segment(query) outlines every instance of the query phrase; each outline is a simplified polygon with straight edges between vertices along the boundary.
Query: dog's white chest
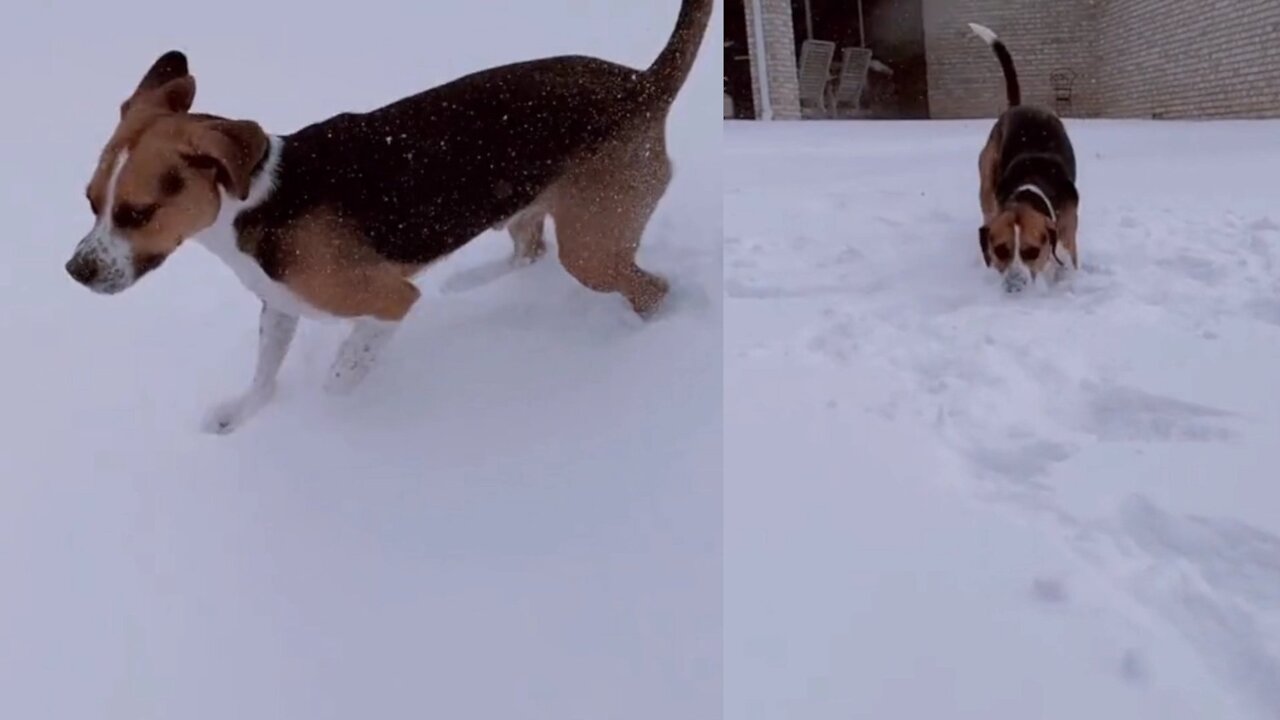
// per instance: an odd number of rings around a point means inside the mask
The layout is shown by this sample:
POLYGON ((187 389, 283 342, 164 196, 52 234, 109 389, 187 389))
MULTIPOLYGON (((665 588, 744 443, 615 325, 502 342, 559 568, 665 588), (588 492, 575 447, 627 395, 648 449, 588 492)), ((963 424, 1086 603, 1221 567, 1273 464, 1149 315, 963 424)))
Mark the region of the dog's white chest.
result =
POLYGON ((270 278, 255 259, 238 248, 233 230, 229 231, 218 228, 212 228, 198 237, 200 243, 229 267, 245 287, 255 294, 269 307, 275 310, 292 315, 317 319, 329 319, 330 315, 308 304, 285 285, 270 278))
POLYGON ((336 319, 332 315, 316 308, 305 301, 284 284, 276 281, 268 276, 256 259, 240 250, 238 246, 234 220, 244 209, 255 207, 267 199, 275 188, 275 174, 284 143, 278 136, 270 136, 268 152, 261 171, 254 181, 246 198, 242 200, 233 198, 223 191, 219 213, 212 225, 197 236, 197 241, 226 264, 246 287, 262 300, 265 305, 277 311, 298 317, 326 320, 336 319))

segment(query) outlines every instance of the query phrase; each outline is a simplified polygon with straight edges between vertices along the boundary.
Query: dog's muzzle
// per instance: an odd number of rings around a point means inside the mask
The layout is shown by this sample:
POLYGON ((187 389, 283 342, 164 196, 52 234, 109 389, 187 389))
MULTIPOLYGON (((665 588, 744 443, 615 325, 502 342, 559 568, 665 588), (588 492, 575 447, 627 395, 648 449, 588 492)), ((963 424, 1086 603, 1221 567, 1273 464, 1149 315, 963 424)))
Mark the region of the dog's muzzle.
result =
POLYGON ((114 294, 124 290, 133 284, 135 277, 133 252, 126 241, 94 230, 78 244, 72 256, 65 265, 65 270, 72 279, 94 292, 101 294, 114 294))
POLYGON ((65 268, 67 272, 76 282, 86 286, 92 286, 97 277, 101 274, 101 268, 96 259, 85 254, 75 254, 66 264, 65 268))
POLYGON ((1020 265, 1012 265, 1005 271, 1003 279, 1004 290, 1009 293, 1017 293, 1026 289, 1033 279, 1029 271, 1020 265))

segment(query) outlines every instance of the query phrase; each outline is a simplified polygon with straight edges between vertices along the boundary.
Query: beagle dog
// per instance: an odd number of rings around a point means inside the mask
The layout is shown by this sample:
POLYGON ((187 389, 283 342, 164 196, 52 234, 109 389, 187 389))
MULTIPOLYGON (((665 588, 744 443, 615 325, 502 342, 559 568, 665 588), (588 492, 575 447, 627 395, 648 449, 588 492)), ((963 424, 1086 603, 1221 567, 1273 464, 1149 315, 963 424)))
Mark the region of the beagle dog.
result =
POLYGON ((65 266, 72 279, 100 294, 120 293, 157 268, 190 237, 221 258, 262 302, 256 368, 248 389, 213 409, 205 425, 210 432, 227 433, 240 426, 269 401, 300 317, 352 320, 352 330, 339 349, 325 385, 332 392, 348 391, 361 381, 420 295, 411 278, 489 229, 507 229, 514 241, 513 263, 536 261, 545 251, 543 233, 546 216, 555 219, 559 260, 576 280, 599 293, 621 293, 640 317, 650 317, 668 293, 667 280, 637 266, 635 259, 644 230, 672 175, 664 134, 669 109, 688 76, 709 21, 714 0, 683 0, 673 34, 654 62, 644 71, 585 56, 561 56, 515 63, 473 73, 365 113, 342 113, 283 136, 270 134, 254 121, 191 112, 196 86, 183 53, 171 50, 158 58, 120 109, 120 121, 102 152, 86 192, 96 222, 65 266))
POLYGON ((1058 254, 1059 244, 1067 250, 1074 268, 1079 268, 1076 240, 1079 200, 1076 184, 1076 165, 1072 144, 1060 119, 1050 110, 1022 105, 1019 85, 1011 55, 997 35, 987 27, 970 22, 969 28, 992 48, 1003 70, 1009 107, 998 117, 979 156, 980 200, 984 221, 978 237, 985 264, 1003 274, 1005 291, 1018 292, 1047 270, 1051 261, 1064 265, 1058 254))

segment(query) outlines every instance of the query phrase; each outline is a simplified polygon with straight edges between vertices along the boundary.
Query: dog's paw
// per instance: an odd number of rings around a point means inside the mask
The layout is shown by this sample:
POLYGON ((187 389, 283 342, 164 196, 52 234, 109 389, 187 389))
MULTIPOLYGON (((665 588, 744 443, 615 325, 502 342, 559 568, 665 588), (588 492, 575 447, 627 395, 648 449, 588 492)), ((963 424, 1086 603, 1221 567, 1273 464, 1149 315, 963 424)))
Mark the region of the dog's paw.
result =
POLYGON ((214 406, 205 416, 202 423, 202 429, 208 434, 227 435, 238 429, 264 406, 274 393, 274 386, 253 391, 214 406))
POLYGON ((670 284, 667 278, 646 272, 646 277, 637 289, 629 294, 627 298, 633 310, 640 319, 646 322, 651 321, 661 314, 670 291, 670 284))
POLYGON ((524 246, 517 245, 509 259, 508 264, 511 268, 517 269, 533 265, 544 257, 548 248, 545 243, 541 242, 524 246))
POLYGON ((323 389, 328 395, 341 396, 351 393, 364 380, 368 373, 368 368, 359 366, 341 369, 337 368, 331 369, 323 385, 323 389))
POLYGON ((209 434, 225 435, 234 432, 246 421, 251 413, 242 398, 219 404, 206 413, 202 423, 202 429, 209 434))
POLYGON ((532 265, 538 261, 541 256, 532 256, 515 253, 513 253, 508 260, 507 264, 509 269, 521 269, 532 265))
POLYGON ((1050 285, 1055 288, 1066 289, 1070 289, 1074 281, 1076 270, 1069 265, 1063 265, 1056 267, 1048 278, 1050 285))

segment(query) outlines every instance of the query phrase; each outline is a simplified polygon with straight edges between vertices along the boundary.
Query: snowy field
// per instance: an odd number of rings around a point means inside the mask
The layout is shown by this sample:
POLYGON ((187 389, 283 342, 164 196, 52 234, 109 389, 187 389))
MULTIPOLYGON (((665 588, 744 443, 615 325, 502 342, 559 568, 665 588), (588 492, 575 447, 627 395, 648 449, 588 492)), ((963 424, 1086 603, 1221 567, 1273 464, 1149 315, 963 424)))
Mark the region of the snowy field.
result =
POLYGON ((587 53, 644 68, 653 60, 675 24, 679 0, 493 0, 477 4, 379 1, 325 5, 234 0, 197 12, 183 3, 126 2, 7 6, 0 27, 0 84, 4 92, 0 208, 5 223, 0 273, 0 400, 0 718, 132 720, 404 718, 708 718, 720 713, 722 307, 720 202, 719 11, 668 127, 676 178, 649 228, 640 263, 671 278, 674 293, 660 318, 641 324, 619 296, 599 296, 578 285, 553 259, 480 286, 450 280, 475 277, 511 251, 507 236, 489 233, 423 278, 424 299, 360 391, 341 399, 324 395, 320 384, 345 327, 305 324, 284 367, 278 399, 234 436, 216 437, 200 431, 206 409, 244 389, 254 366, 258 303, 223 265, 199 246, 183 247, 161 270, 118 297, 97 297, 71 281, 62 266, 92 221, 83 190, 124 99, 156 56, 173 46, 187 51, 199 86, 196 110, 261 121, 270 132, 287 132, 340 111, 368 109, 485 66, 559 53, 587 53))
POLYGON ((725 124, 725 200, 725 640, 726 716, 736 720, 857 718, 1280 719, 1280 188, 1280 123, 1068 122, 1080 160, 1082 270, 1056 286, 1008 296, 980 260, 977 157, 991 122, 725 124))

